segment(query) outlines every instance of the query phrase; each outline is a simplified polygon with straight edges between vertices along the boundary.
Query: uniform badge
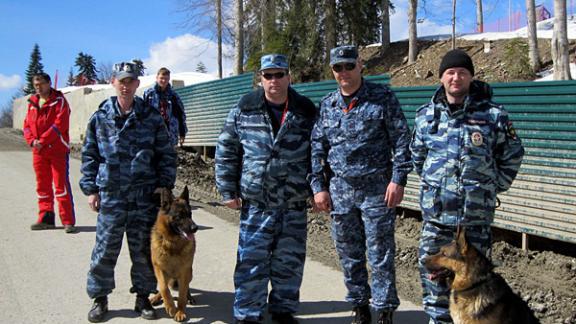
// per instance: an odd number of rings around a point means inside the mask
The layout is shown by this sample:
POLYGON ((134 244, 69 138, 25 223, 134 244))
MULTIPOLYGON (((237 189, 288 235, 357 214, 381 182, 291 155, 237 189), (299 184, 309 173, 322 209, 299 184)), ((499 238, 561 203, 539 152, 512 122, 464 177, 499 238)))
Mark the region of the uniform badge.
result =
POLYGON ((472 132, 471 138, 472 144, 475 146, 481 146, 483 143, 483 138, 481 133, 479 132, 474 132, 473 134, 472 132))

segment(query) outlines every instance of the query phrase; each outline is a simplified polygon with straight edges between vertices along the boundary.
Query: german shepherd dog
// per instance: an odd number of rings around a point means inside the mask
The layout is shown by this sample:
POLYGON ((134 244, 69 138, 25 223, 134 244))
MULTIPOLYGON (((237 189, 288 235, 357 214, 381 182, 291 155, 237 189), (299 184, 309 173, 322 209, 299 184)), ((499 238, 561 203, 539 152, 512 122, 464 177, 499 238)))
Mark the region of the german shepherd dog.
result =
POLYGON ((156 222, 152 229, 151 238, 151 255, 153 267, 158 283, 159 292, 150 298, 151 304, 156 305, 163 301, 168 315, 176 321, 183 321, 187 318, 185 310, 188 299, 193 302, 188 290, 192 277, 192 267, 196 246, 195 233, 199 228, 192 219, 188 188, 186 185, 180 197, 174 198, 170 191, 162 192, 160 199, 161 205, 156 222), (178 307, 176 307, 169 288, 178 286, 178 307))
POLYGON ((531 324, 540 323, 526 303, 516 294, 512 290, 501 276, 493 271, 494 266, 482 253, 466 240, 464 229, 459 228, 456 235, 456 239, 449 244, 442 247, 438 254, 426 258, 425 265, 432 273, 430 278, 434 280, 441 278, 448 278, 449 284, 451 280, 450 314, 455 324, 531 324))

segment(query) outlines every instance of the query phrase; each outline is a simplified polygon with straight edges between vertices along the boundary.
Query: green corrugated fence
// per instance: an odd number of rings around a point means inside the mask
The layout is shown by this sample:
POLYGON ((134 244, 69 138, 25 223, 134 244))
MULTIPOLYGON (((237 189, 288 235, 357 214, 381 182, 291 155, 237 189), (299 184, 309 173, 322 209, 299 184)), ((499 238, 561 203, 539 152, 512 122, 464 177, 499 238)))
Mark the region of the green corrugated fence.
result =
POLYGON ((243 95, 247 93, 253 89, 253 74, 249 73, 241 75, 197 84, 175 90, 182 100, 185 107, 186 114, 189 131, 186 137, 185 145, 192 146, 215 146, 219 134, 226 117, 229 111, 239 99, 243 95))
MULTIPOLYGON (((576 81, 551 81, 492 84, 496 102, 505 105, 526 149, 526 156, 519 174, 510 191, 499 196, 501 204, 496 213, 495 226, 515 231, 569 242, 576 243, 576 81)), ((214 146, 228 112, 242 95, 253 89, 253 73, 194 85, 176 90, 183 100, 190 130, 184 144, 194 146, 214 146)), ((416 109, 431 99, 436 86, 428 87, 408 87, 394 88, 410 125, 412 128, 416 109)), ((317 104, 323 96, 336 89, 335 80, 292 85, 298 92, 308 97, 317 104)), ((419 180, 413 172, 409 178, 403 207, 418 210, 419 180)), ((371 81, 388 84, 389 76, 383 75, 366 77, 371 81)))

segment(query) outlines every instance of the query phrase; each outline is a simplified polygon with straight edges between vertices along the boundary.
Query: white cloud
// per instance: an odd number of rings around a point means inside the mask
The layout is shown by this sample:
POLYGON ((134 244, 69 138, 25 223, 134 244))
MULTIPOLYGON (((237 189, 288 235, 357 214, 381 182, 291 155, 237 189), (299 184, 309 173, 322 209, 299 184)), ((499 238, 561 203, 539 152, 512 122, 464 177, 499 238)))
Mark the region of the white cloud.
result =
POLYGON ((15 74, 11 76, 7 76, 3 74, 0 74, 0 91, 8 90, 19 87, 21 82, 21 78, 19 75, 15 74))
MULTIPOLYGON (((198 63, 201 62, 205 65, 209 74, 217 75, 218 71, 217 58, 217 43, 191 34, 186 34, 172 38, 167 38, 164 42, 152 44, 149 50, 149 58, 143 60, 149 74, 154 74, 160 67, 166 67, 174 73, 195 71, 198 63)), ((229 46, 223 45, 223 77, 231 75, 233 63, 232 59, 228 57, 234 50, 229 46)))

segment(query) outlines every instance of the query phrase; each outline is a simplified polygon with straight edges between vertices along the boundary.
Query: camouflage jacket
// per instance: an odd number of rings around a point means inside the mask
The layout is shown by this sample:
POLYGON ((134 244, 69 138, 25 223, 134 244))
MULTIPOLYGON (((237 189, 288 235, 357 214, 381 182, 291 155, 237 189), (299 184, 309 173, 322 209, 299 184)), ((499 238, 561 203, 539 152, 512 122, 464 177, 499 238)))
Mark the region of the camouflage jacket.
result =
POLYGON ((153 87, 148 89, 144 93, 144 100, 147 105, 153 107, 160 112, 160 105, 162 100, 165 100, 167 104, 167 109, 166 113, 168 117, 167 126, 170 136, 170 140, 173 146, 178 144, 179 137, 185 137, 188 131, 184 106, 180 98, 173 90, 169 84, 163 92, 157 84, 153 87))
POLYGON ((524 153, 522 145, 503 107, 492 102, 492 91, 488 84, 478 81, 473 81, 470 87, 470 93, 464 101, 463 108, 452 114, 446 102, 444 87, 440 87, 436 92, 431 102, 421 107, 417 112, 411 148, 415 170, 421 176, 421 195, 420 202, 424 219, 448 225, 464 224, 471 225, 487 225, 493 221, 496 193, 509 189, 520 167, 524 153))
POLYGON ((334 91, 321 100, 320 107, 320 115, 314 127, 312 135, 312 174, 310 178, 311 187, 314 193, 327 190, 329 177, 336 176, 351 180, 378 177, 405 186, 407 181, 407 175, 412 169, 409 147, 410 133, 406 120, 395 95, 387 86, 364 81, 352 102, 356 101, 355 107, 346 114, 343 110, 347 107, 339 90, 334 91))
POLYGON ((173 188, 176 176, 176 154, 173 147, 169 141, 169 136, 163 120, 159 113, 155 110, 145 106, 143 100, 136 96, 131 112, 123 117, 117 102, 117 97, 111 97, 100 104, 99 108, 91 117, 88 123, 82 153, 82 162, 81 171, 83 175, 80 181, 80 186, 84 194, 89 195, 101 191, 109 191, 124 190, 137 186, 148 186, 173 188))
POLYGON ((264 206, 267 208, 278 207, 302 206, 310 195, 310 190, 306 178, 309 172, 310 152, 310 135, 316 116, 316 108, 310 100, 296 93, 293 89, 289 87, 288 110, 284 122, 274 138, 271 120, 266 108, 263 89, 259 89, 242 97, 236 106, 230 111, 218 140, 215 165, 216 186, 225 201, 239 197, 248 202, 264 206))

